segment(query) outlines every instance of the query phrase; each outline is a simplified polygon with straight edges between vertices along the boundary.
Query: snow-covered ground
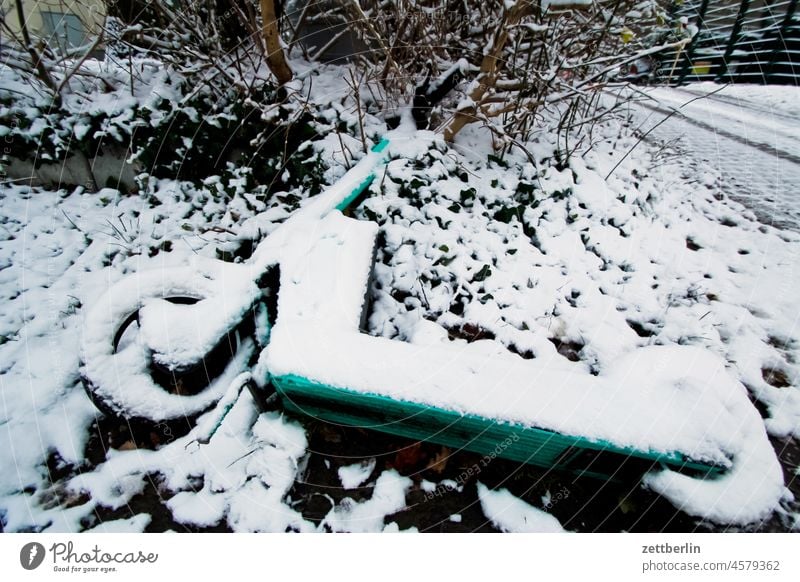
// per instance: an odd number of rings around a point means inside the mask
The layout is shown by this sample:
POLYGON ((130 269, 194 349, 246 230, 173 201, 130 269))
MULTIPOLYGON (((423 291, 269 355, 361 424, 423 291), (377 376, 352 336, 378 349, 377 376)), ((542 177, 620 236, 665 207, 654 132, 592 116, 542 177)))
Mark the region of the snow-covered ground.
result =
MULTIPOLYGON (((729 192, 725 173, 712 165, 641 145, 604 179, 637 140, 609 124, 597 148, 558 170, 547 134, 531 145, 536 165, 520 154, 492 162, 489 134, 473 126, 463 131, 452 149, 428 131, 405 136, 354 217, 379 224, 384 236, 377 253, 368 331, 385 340, 430 345, 470 334, 495 340, 472 345, 537 365, 584 380, 619 378, 618 362, 631 361, 625 402, 615 402, 618 434, 641 434, 641 426, 663 426, 619 411, 642 410, 634 389, 681 388, 673 379, 688 371, 639 356, 663 349, 670 353, 701 353, 715 377, 695 377, 684 389, 703 393, 704 380, 723 396, 704 400, 709 409, 687 411, 685 434, 672 418, 668 434, 653 434, 654 442, 693 437, 749 462, 748 471, 705 484, 662 471, 625 486, 632 492, 647 486, 667 497, 685 519, 710 519, 722 526, 755 527, 767 520, 786 530, 799 525, 792 471, 779 449, 783 473, 769 444, 800 438, 800 337, 795 289, 800 285, 800 233, 764 225, 729 192), (747 401, 753 398, 764 418, 747 401)), ((463 495, 463 508, 447 512, 453 525, 479 506, 486 522, 503 531, 583 530, 560 494, 513 496, 517 481, 489 490, 483 477, 449 480, 366 455, 321 462, 311 443, 323 429, 273 411, 259 414, 246 390, 206 444, 193 433, 171 440, 168 425, 157 427, 148 443, 114 440, 104 433, 125 434, 125 429, 103 420, 87 397, 78 374, 83 322, 105 291, 128 274, 179 267, 234 247, 238 238, 274 232, 290 210, 277 200, 266 203, 240 192, 230 200, 198 199, 201 193, 185 184, 162 180, 148 199, 115 192, 52 192, 5 184, 0 191, 0 335, 0 466, 0 517, 5 531, 72 531, 98 527, 118 531, 157 530, 166 512, 170 527, 227 528, 237 531, 394 531, 416 528, 391 516, 414 511, 409 500, 447 488, 463 495), (297 492, 322 464, 341 488, 328 496, 327 509, 314 520, 297 492)), ((340 139, 322 140, 332 179, 344 171, 340 139)), ((322 75, 314 90, 334 96, 345 92, 341 79, 322 75)), ((577 415, 590 433, 609 423, 577 415)), ((574 492, 569 502, 588 505, 594 497, 574 492)), ((349 433, 368 442, 369 433, 349 433)))
POLYGON ((690 160, 705 161, 722 175, 722 187, 727 195, 744 203, 756 213, 763 223, 800 230, 800 110, 800 88, 789 86, 729 85, 724 87, 710 83, 699 83, 680 88, 652 88, 645 91, 652 100, 642 101, 643 109, 634 109, 636 119, 643 132, 651 129, 674 109, 679 112, 653 130, 649 137, 652 141, 679 142, 678 146, 690 160))

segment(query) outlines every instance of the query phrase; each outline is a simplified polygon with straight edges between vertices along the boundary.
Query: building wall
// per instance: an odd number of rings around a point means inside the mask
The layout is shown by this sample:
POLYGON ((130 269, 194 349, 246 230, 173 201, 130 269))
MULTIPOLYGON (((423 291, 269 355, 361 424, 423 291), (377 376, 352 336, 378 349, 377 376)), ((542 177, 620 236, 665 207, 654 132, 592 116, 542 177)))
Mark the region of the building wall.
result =
MULTIPOLYGON (((65 32, 65 27, 69 29, 68 35, 73 42, 77 36, 83 36, 83 42, 90 42, 100 31, 104 22, 106 12, 104 0, 22 0, 23 11, 27 28, 31 36, 48 40, 49 44, 64 45, 65 39, 61 38, 65 32), (55 37, 51 34, 54 23, 61 34, 57 33, 55 37), (80 32, 74 27, 75 23, 80 27, 80 32), (67 15, 65 19, 60 18, 62 14, 67 15)), ((0 0, 0 4, 7 24, 15 33, 19 34, 21 29, 17 12, 15 0, 0 0)))

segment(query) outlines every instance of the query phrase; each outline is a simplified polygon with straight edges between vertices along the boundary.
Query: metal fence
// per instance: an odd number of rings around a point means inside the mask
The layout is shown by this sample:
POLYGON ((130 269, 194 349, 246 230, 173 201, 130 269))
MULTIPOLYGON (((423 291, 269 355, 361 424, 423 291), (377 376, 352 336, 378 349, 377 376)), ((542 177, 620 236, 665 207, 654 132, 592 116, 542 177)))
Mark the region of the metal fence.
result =
POLYGON ((673 16, 677 19, 683 18, 691 26, 697 26, 698 32, 683 50, 662 55, 657 76, 664 82, 675 84, 698 81, 734 82, 743 83, 800 84, 800 15, 797 11, 798 0, 686 0, 673 6, 673 16))

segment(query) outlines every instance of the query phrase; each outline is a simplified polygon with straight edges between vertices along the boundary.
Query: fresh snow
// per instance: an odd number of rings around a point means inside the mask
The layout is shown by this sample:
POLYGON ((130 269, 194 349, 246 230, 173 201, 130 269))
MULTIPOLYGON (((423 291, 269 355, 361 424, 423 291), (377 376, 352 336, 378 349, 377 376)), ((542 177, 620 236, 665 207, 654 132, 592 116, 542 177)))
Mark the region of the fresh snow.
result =
MULTIPOLYGON (((647 94, 660 105, 679 110, 680 114, 698 122, 710 125, 718 131, 733 133, 748 143, 769 148, 779 156, 783 153, 800 158, 800 136, 798 132, 800 124, 795 111, 788 107, 789 103, 778 101, 768 113, 759 107, 753 110, 751 99, 735 98, 728 97, 730 87, 724 87, 717 93, 704 92, 707 85, 692 85, 685 89, 664 88, 660 87, 647 90, 647 94)), ((800 89, 786 87, 793 90, 794 100, 800 99, 800 89)), ((763 106, 762 102, 757 102, 759 106, 763 106)))
POLYGON ((332 509, 322 522, 334 532, 343 531, 358 533, 382 532, 386 526, 384 522, 386 515, 399 511, 405 507, 405 494, 412 484, 411 478, 402 476, 393 469, 382 473, 376 481, 372 497, 365 501, 357 502, 347 497, 339 506, 332 509))
MULTIPOLYGON (((597 376, 575 367, 565 369, 557 352, 526 361, 493 341, 455 343, 443 339, 443 333, 431 341, 409 343, 357 333, 358 316, 368 280, 373 231, 357 222, 332 213, 313 229, 298 230, 298 241, 306 241, 302 253, 284 258, 277 322, 267 349, 267 367, 274 376, 296 375, 327 385, 497 420, 610 442, 619 446, 663 453, 680 452, 698 460, 711 461, 734 468, 715 482, 656 475, 649 485, 692 514, 723 522, 748 523, 767 516, 783 497, 783 477, 762 422, 742 386, 725 368, 725 360, 702 348, 685 346, 647 346, 624 354, 626 346, 612 343, 607 366, 597 376), (684 502, 689 491, 695 491, 703 490, 718 501, 714 504, 684 502), (353 230, 364 230, 360 238, 353 230)), ((577 199, 589 207, 610 208, 615 201, 595 173, 585 172, 585 178, 575 186, 577 199)), ((595 240, 616 263, 629 261, 632 247, 625 245, 616 250, 617 232, 601 229, 595 240)))
POLYGON ((145 513, 141 513, 127 519, 123 519, 107 521, 103 522, 92 528, 86 529, 86 533, 142 533, 152 520, 151 516, 145 513))
POLYGON ((562 533, 566 531, 561 525, 557 518, 542 510, 534 507, 511 494, 507 489, 491 490, 482 483, 478 483, 478 493, 481 507, 485 515, 496 527, 505 532, 524 533, 562 533))
POLYGON ((678 88, 655 88, 646 90, 647 98, 631 109, 636 126, 648 134, 648 140, 657 143, 674 143, 681 154, 688 158, 705 161, 723 178, 728 196, 746 204, 764 223, 795 230, 800 227, 800 191, 796 186, 800 178, 800 119, 797 105, 800 101, 800 88, 791 86, 718 85, 700 83, 678 88), (664 123, 659 124, 671 111, 678 111, 664 123))
MULTIPOLYGON (((763 518, 791 498, 767 437, 800 437, 799 346, 795 290, 800 284, 798 233, 758 224, 713 166, 641 145, 604 180, 636 140, 600 127, 596 148, 560 171, 554 168, 548 135, 529 145, 538 165, 512 153, 508 168, 485 161, 492 141, 478 127, 466 127, 451 150, 428 132, 410 133, 405 125, 393 137, 389 158, 354 221, 333 210, 384 156, 360 152, 361 140, 325 138, 322 145, 332 181, 361 159, 346 179, 312 200, 303 199, 292 221, 289 205, 237 195, 224 201, 169 180, 150 181, 151 197, 125 196, 114 190, 54 192, 10 184, 0 186, 0 466, 0 517, 5 531, 143 530, 152 524, 146 512, 98 524, 98 511, 124 512, 133 499, 154 489, 176 523, 199 528, 223 525, 235 531, 399 531, 388 516, 407 507, 406 494, 417 486, 432 493, 435 483, 354 464, 339 475, 343 486, 363 487, 369 498, 337 502, 319 525, 304 518, 290 492, 312 456, 304 426, 275 412, 258 413, 247 390, 240 390, 247 354, 258 346, 248 342, 218 384, 199 394, 198 409, 222 398, 231 412, 208 411, 190 434, 154 449, 119 447, 93 465, 84 458, 98 416, 78 378, 80 349, 104 375, 104 384, 121 393, 126 381, 156 399, 126 403, 168 416, 182 409, 173 396, 147 383, 143 347, 153 350, 163 366, 178 368, 195 360, 259 295, 252 281, 267 267, 280 263, 282 281, 297 292, 279 297, 279 323, 252 376, 260 383, 271 374, 297 368, 340 385, 522 422, 663 451, 685 448, 695 456, 730 463, 731 471, 719 480, 701 481, 665 471, 648 474, 644 484, 693 516, 743 525, 763 518), (206 274, 182 290, 204 294, 194 307, 145 300, 134 335, 118 355, 109 352, 107 330, 117 307, 187 282, 186 272, 206 274), (525 235, 518 216, 506 222, 492 217, 525 184, 536 184, 537 202, 521 214, 536 236, 525 235), (357 334, 376 228, 365 211, 376 216, 382 233, 370 291, 374 304, 365 334, 357 334), (222 265, 210 259, 244 239, 258 240, 269 234, 248 262, 222 265), (491 333, 495 339, 467 343, 447 335, 467 323, 491 333), (425 177, 415 202, 398 186, 425 177), (52 483, 47 459, 65 476, 52 483), (574 346, 578 362, 565 358, 563 346, 574 346), (474 379, 487 373, 497 379, 483 387, 474 379), (761 419, 748 398, 759 402, 767 418, 761 419), (334 278, 334 264, 353 276, 334 278), (327 286, 325 294, 310 288, 313 281, 327 286), (462 199, 466 188, 474 188, 474 199, 462 199)), ((561 528, 553 517, 508 494, 478 486, 481 508, 499 530, 561 528)), ((315 77, 314 100, 328 95, 332 111, 346 88, 329 70, 315 77)), ((132 102, 99 99, 95 106, 122 116, 132 102)), ((774 92, 777 113, 792 112, 793 100, 774 92)), ((163 76, 153 75, 167 98, 175 90, 163 76)), ((764 123, 756 132, 792 133, 764 123)), ((444 479, 464 496, 471 488, 444 479)), ((712 113, 694 108, 695 118, 712 113)))
MULTIPOLYGON (((782 115, 796 121, 800 116, 800 88, 794 85, 766 85, 744 84, 729 84, 715 94, 717 100, 726 101, 743 109, 751 109, 755 108, 769 118, 775 115, 782 115)), ((688 85, 684 90, 697 94, 708 94, 720 89, 720 85, 710 82, 702 82, 688 85)))
POLYGON ((342 484, 345 489, 354 489, 358 487, 370 477, 376 466, 376 459, 372 458, 362 462, 340 467, 338 470, 338 475, 342 484))
POLYGON ((119 282, 97 301, 87 315, 83 331, 82 356, 85 366, 83 372, 96 383, 100 397, 109 398, 118 412, 125 411, 135 417, 166 420, 192 414, 194 409, 202 411, 222 396, 235 376, 242 372, 255 347, 249 338, 245 339, 242 347, 223 373, 209 388, 194 396, 188 397, 167 392, 153 381, 149 373, 150 351, 161 356, 154 359, 173 369, 183 364, 200 362, 233 323, 240 321, 261 291, 254 283, 239 275, 238 266, 219 262, 204 262, 195 269, 178 269, 145 271, 119 282), (141 306, 138 340, 118 350, 113 345, 115 331, 127 315, 135 311, 141 306), (191 296, 201 295, 196 311, 155 298, 162 296, 191 296))

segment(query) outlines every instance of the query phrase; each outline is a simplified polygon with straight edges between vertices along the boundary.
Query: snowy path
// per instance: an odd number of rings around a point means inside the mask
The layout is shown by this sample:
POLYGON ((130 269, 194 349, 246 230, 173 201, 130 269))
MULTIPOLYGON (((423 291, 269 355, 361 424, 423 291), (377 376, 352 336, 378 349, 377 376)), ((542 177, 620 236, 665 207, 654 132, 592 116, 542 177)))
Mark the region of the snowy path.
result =
POLYGON ((718 93, 704 97, 711 89, 706 85, 695 85, 680 89, 658 88, 647 90, 648 94, 659 102, 645 101, 635 116, 645 132, 657 124, 676 107, 681 110, 651 132, 648 140, 658 142, 680 141, 680 149, 694 160, 708 162, 721 173, 728 196, 749 206, 761 221, 781 228, 800 229, 800 117, 792 104, 778 99, 767 99, 758 90, 748 95, 745 87, 727 87, 718 93))

